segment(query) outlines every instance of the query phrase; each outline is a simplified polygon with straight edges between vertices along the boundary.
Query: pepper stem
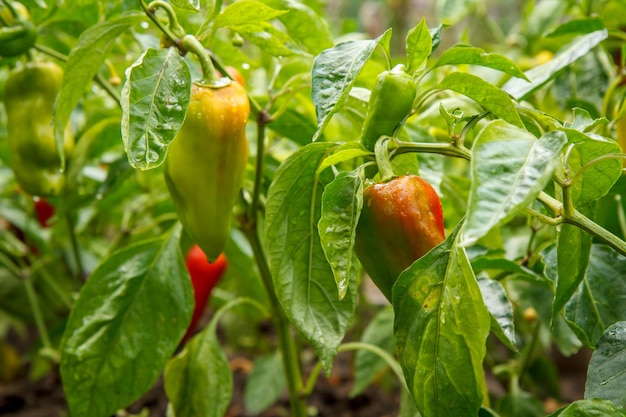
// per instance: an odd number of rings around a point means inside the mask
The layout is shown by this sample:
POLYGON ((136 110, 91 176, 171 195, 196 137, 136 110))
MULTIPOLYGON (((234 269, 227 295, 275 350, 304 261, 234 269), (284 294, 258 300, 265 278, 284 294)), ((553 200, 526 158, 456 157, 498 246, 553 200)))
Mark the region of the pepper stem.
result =
POLYGON ((384 182, 391 180, 395 175, 391 163, 388 150, 391 139, 389 136, 381 136, 377 141, 375 145, 375 157, 381 179, 384 182))
POLYGON ((217 72, 212 62, 209 51, 207 51, 196 37, 188 34, 182 38, 182 45, 185 50, 194 54, 198 57, 202 70, 203 75, 202 78, 201 83, 210 87, 217 88, 224 87, 230 84, 231 80, 227 77, 220 77, 217 72))

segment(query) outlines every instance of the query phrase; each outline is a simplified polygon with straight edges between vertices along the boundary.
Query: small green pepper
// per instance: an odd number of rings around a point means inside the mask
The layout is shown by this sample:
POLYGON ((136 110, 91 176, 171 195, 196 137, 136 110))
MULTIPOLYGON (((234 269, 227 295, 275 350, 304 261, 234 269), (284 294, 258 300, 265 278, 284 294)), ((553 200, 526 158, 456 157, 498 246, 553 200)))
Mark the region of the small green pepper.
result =
POLYGON ((382 72, 378 77, 377 82, 371 93, 367 113, 361 134, 361 143, 368 149, 373 151, 376 142, 382 135, 393 136, 397 129, 411 112, 417 91, 417 86, 413 78, 406 73, 403 65, 398 65, 391 70, 382 72))

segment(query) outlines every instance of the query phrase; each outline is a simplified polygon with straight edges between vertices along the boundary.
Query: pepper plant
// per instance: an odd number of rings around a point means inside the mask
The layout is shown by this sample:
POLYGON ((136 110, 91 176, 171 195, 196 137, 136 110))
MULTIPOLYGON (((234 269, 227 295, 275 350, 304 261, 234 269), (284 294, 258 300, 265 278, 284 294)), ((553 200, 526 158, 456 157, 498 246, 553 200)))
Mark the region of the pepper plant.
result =
POLYGON ((0 42, 21 40, 22 49, 2 56, 3 104, 0 157, 0 335, 4 340, 34 324, 40 343, 29 358, 34 377, 59 372, 71 417, 120 415, 162 378, 170 416, 225 416, 232 402, 234 379, 229 363, 237 333, 248 332, 260 347, 246 383, 245 405, 251 414, 260 414, 286 393, 292 417, 311 415, 308 401, 322 372, 330 374, 338 353, 354 351, 354 396, 390 370, 401 402, 400 416, 625 416, 626 260, 623 165, 626 133, 623 66, 625 6, 618 2, 540 2, 526 8, 515 25, 501 22, 473 2, 449 0, 433 15, 371 35, 333 32, 322 2, 281 0, 64 2, 2 0, 0 42), (208 324, 188 339, 200 315, 184 254, 200 248, 210 263, 226 255, 229 267, 213 294, 208 324), (560 397, 552 349, 566 356, 591 349, 583 397, 567 402, 560 397), (59 67, 60 87, 43 77, 14 75, 42 65, 59 67), (38 224, 34 205, 45 196, 53 216, 38 224), (255 328, 269 322, 275 337, 261 342, 255 328), (370 274, 382 297, 382 306, 371 302, 370 274), (496 42, 471 42, 480 29, 496 42), (54 172, 40 173, 41 160, 53 160, 54 172), (373 318, 368 324, 361 313, 366 309, 373 318))

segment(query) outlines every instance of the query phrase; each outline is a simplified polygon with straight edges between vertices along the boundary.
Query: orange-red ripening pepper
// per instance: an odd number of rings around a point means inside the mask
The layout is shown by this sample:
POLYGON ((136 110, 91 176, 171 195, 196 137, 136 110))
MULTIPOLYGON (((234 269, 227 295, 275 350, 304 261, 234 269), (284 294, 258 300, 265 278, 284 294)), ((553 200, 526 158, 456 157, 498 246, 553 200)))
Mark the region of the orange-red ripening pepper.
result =
POLYGON ((388 182, 374 184, 365 189, 363 197, 363 207, 357 227, 355 247, 357 255, 365 270, 386 297, 391 300, 391 289, 399 275, 416 260, 424 255, 445 239, 442 208, 440 200, 436 192, 430 184, 417 175, 406 175, 397 177, 388 182))

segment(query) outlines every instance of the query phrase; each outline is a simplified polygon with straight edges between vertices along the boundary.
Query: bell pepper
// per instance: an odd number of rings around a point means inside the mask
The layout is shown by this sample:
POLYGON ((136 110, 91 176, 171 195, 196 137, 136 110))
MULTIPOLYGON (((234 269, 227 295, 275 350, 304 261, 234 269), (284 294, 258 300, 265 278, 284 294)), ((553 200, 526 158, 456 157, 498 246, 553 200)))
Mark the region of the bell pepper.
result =
POLYGON ((424 255, 445 239, 442 207, 441 202, 436 192, 430 184, 417 175, 407 175, 397 177, 388 182, 372 184, 363 191, 363 206, 356 231, 355 248, 357 256, 365 270, 384 295, 391 300, 391 290, 400 273, 407 268, 416 260, 424 255))
MULTIPOLYGON (((61 170, 61 161, 57 150, 52 123, 54 101, 62 85, 63 69, 53 62, 31 62, 12 71, 7 78, 5 89, 5 104, 7 116, 8 136, 10 144, 12 166, 17 182, 25 192, 37 196, 47 196, 60 194, 64 184, 64 176, 61 170)), ((73 148, 74 140, 68 127, 65 131, 63 151, 67 157, 73 148)))
POLYGON ((250 106, 245 89, 237 82, 231 82, 225 87, 213 87, 198 83, 193 84, 191 98, 185 120, 179 132, 169 147, 164 170, 165 179, 179 218, 185 231, 204 251, 212 263, 222 252, 229 238, 232 210, 240 192, 244 178, 247 161, 248 148, 245 130, 250 111, 250 106))

